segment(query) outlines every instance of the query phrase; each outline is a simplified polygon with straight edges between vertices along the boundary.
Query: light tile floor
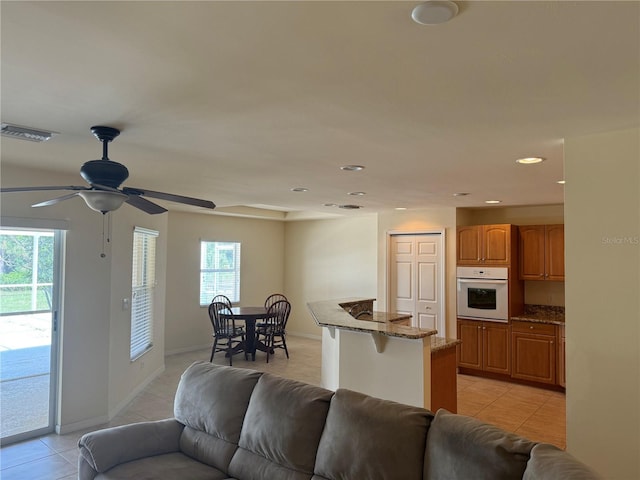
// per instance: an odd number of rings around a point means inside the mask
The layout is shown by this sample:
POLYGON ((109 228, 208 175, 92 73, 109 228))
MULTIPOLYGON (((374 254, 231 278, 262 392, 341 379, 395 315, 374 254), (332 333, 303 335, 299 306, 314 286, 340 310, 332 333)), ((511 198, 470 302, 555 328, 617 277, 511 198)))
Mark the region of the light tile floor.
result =
MULTIPOLYGON (((529 387, 464 375, 458 375, 458 401, 459 413, 476 417, 510 431, 514 431, 533 440, 553 443, 561 448, 565 448, 565 402, 563 394, 529 387)), ((5 480, 69 480, 77 478, 78 440, 83 433, 103 427, 96 427, 89 430, 62 435, 52 434, 0 448, 0 479, 5 480)), ((195 360, 208 360, 210 352, 205 349, 193 352, 168 356, 165 361, 165 371, 131 402, 125 410, 106 426, 115 426, 139 421, 163 419, 172 416, 173 397, 181 374, 195 360)), ((297 337, 288 337, 291 360, 287 360, 282 350, 278 350, 267 365, 264 355, 259 353, 255 362, 246 361, 240 356, 233 357, 234 366, 254 369, 313 384, 320 385, 321 341, 297 337)), ((229 364, 221 354, 217 354, 214 363, 219 364, 229 364)))

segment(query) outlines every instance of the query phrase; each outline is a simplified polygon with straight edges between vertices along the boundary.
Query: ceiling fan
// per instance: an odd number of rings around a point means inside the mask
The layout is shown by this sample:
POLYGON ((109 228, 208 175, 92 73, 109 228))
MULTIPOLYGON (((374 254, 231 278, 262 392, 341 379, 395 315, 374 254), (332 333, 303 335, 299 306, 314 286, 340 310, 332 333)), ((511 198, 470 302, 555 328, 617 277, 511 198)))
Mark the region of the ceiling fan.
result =
POLYGON ((211 209, 215 209, 215 204, 211 201, 139 188, 127 187, 120 188, 121 184, 129 177, 128 169, 123 165, 108 158, 108 144, 121 133, 118 129, 105 126, 93 126, 90 131, 103 145, 103 154, 102 159, 88 161, 81 166, 80 175, 90 186, 45 186, 0 188, 0 193, 9 192, 59 190, 70 190, 75 192, 66 195, 32 205, 32 207, 40 207, 52 205, 77 196, 82 197, 89 208, 104 214, 119 208, 124 202, 149 214, 161 214, 168 210, 144 198, 149 197, 211 209))

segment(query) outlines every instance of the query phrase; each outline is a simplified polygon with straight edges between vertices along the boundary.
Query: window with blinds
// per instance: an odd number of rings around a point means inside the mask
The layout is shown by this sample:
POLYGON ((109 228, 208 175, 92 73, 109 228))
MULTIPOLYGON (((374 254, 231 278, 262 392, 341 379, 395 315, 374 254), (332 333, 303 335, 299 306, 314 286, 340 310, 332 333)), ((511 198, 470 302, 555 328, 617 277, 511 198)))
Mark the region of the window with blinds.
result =
POLYGON ((131 311, 131 335, 130 358, 132 362, 153 347, 153 302, 155 285, 156 243, 158 232, 141 228, 135 226, 133 238, 132 290, 131 311))
POLYGON ((209 305, 213 297, 221 294, 227 296, 233 302, 240 302, 240 243, 234 242, 223 242, 201 241, 200 289, 200 306, 209 305))

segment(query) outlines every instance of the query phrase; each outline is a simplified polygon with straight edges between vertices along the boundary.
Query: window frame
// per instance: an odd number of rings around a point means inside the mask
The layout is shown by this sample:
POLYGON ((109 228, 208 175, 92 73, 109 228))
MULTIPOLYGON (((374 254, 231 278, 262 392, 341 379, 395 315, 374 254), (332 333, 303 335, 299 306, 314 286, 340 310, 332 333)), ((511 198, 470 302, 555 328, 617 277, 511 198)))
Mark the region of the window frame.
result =
POLYGON ((200 277, 199 288, 199 303, 200 307, 207 307, 210 303, 213 297, 220 294, 227 296, 233 303, 239 303, 241 291, 241 242, 233 241, 207 240, 200 240, 200 266, 199 273, 200 277), (210 244, 219 245, 220 251, 233 249, 233 268, 209 267, 205 266, 205 247, 210 244), (204 273, 233 273, 232 291, 216 289, 211 283, 205 283, 204 273))
POLYGON ((130 361, 133 362, 142 356, 153 348, 154 299, 157 282, 156 278, 157 240, 160 232, 136 226, 133 233, 132 250, 132 263, 131 306, 130 310, 131 318, 130 361))

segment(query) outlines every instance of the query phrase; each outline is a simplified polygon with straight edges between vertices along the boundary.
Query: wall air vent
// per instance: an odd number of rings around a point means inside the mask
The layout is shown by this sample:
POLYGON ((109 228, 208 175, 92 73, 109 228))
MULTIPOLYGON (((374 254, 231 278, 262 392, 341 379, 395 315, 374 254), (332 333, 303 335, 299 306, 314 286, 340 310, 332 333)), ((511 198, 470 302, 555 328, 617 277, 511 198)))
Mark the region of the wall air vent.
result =
POLYGON ((5 123, 1 123, 1 132, 2 136, 25 140, 35 142, 42 142, 50 139, 57 132, 53 132, 35 129, 33 128, 5 123))

